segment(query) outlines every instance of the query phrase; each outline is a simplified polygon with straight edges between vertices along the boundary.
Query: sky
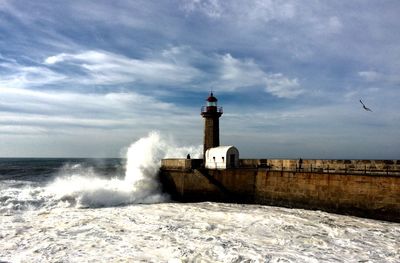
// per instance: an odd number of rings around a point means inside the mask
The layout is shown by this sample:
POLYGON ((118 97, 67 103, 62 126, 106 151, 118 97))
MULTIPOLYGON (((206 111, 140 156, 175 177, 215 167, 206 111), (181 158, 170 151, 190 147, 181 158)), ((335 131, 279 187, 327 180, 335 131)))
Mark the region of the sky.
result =
POLYGON ((193 0, 123 1, 91 0, 52 1, 0 0, 0 157, 120 157, 131 143, 153 131, 159 131, 161 135, 183 145, 202 145, 203 121, 199 111, 211 89, 225 111, 219 122, 221 145, 236 145, 242 158, 378 159, 399 159, 400 151, 400 2, 396 0, 331 1, 313 0, 298 1, 262 0, 231 1, 223 0, 193 0), (363 110, 360 98, 373 112, 363 110))

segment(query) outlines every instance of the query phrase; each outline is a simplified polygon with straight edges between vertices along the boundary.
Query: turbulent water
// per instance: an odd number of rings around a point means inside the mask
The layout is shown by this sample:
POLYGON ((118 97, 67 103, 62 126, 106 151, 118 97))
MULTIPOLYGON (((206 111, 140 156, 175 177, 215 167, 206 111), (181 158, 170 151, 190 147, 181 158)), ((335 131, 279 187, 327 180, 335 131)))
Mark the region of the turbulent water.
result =
POLYGON ((193 157, 200 153, 197 147, 176 148, 162 140, 158 134, 154 133, 132 144, 127 153, 127 159, 0 159, 0 262, 400 262, 400 224, 331 214, 322 212, 252 205, 209 203, 182 204, 172 202, 166 194, 162 193, 157 177, 160 158, 167 156, 185 156, 189 152, 193 157))

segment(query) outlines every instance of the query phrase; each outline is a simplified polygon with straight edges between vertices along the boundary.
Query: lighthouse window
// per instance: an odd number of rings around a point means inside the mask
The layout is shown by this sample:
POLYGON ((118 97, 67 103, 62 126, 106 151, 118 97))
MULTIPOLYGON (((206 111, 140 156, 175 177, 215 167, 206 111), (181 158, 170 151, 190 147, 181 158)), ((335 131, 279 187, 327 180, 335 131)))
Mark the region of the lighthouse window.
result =
POLYGON ((207 106, 217 106, 217 102, 207 102, 207 106))

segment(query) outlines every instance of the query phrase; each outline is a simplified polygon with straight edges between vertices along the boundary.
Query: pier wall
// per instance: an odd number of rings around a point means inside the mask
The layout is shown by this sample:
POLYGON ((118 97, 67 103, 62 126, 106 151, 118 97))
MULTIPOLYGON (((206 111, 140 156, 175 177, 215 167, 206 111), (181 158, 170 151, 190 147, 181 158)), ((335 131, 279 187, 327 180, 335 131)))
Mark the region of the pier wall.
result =
POLYGON ((396 160, 392 161, 340 160, 303 160, 301 169, 297 160, 241 160, 241 168, 222 170, 209 170, 201 167, 201 160, 175 159, 167 159, 162 161, 160 176, 165 190, 171 194, 174 199, 182 201, 216 201, 272 205, 320 210, 400 222, 400 175, 397 174, 400 162, 396 160), (307 169, 306 164, 312 164, 314 169, 307 169))

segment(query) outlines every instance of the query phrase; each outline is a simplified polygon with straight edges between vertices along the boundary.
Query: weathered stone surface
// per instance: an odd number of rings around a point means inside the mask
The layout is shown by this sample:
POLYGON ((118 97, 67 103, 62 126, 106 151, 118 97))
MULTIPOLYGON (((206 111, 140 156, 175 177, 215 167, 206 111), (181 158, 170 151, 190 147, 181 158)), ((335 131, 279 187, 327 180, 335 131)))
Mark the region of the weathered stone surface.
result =
MULTIPOLYGON (((243 168, 223 170, 214 170, 198 169, 194 166, 199 164, 188 160, 180 160, 168 161, 162 160, 161 179, 166 190, 171 193, 176 199, 184 201, 205 201, 209 200, 216 201, 252 203, 316 209, 363 216, 400 222, 400 176, 395 176, 360 174, 350 174, 334 172, 327 173, 315 172, 305 172, 301 170, 283 171, 269 169, 264 167, 256 168, 243 168)), ((295 165, 293 161, 283 162, 279 161, 271 162, 275 165, 295 165)), ((334 165, 334 161, 323 160, 324 164, 334 165)), ((315 165, 321 165, 322 160, 313 160, 315 165)), ((351 161, 355 166, 359 165, 359 161, 351 161)), ((375 165, 380 162, 369 162, 375 165)))

